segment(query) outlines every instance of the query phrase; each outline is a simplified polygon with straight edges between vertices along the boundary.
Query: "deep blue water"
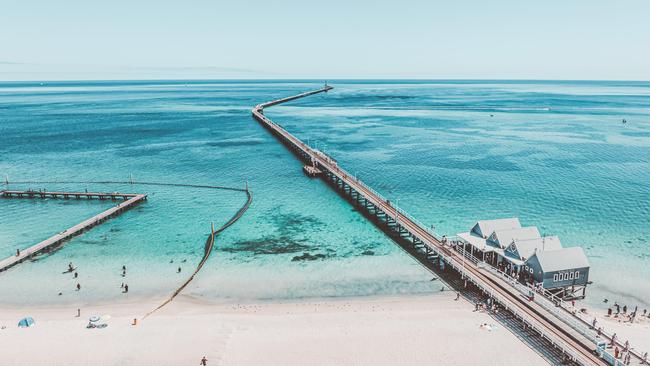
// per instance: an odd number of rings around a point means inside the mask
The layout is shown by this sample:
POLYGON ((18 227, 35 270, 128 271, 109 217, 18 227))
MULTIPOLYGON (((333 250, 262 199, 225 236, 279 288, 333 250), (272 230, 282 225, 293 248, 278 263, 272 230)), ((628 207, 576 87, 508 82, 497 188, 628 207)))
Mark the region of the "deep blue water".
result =
MULTIPOLYGON (((451 235, 467 229, 477 219, 519 216, 523 224, 538 226, 543 234, 559 235, 565 246, 582 245, 586 250, 592 265, 589 301, 596 304, 603 296, 650 305, 648 235, 650 224, 650 82, 502 81, 334 81, 334 91, 265 110, 267 115, 301 138, 331 154, 344 166, 422 221, 435 226, 436 232, 451 235)), ((126 180, 179 182, 242 186, 247 179, 255 195, 252 207, 240 222, 224 233, 211 260, 186 293, 219 301, 436 292, 439 288, 427 273, 322 182, 304 178, 299 162, 249 116, 252 105, 321 86, 320 81, 138 81, 112 82, 0 83, 0 174, 11 180, 126 180), (316 261, 295 260, 305 253, 320 256, 316 261)), ((209 225, 224 223, 246 199, 238 192, 127 185, 49 185, 45 188, 134 191, 150 193, 149 202, 75 239, 53 255, 0 274, 0 303, 96 302, 125 297, 119 291, 121 281, 130 283, 130 297, 159 295, 171 291, 184 277, 175 273, 180 264, 186 272, 198 262, 209 225), (72 291, 73 281, 60 273, 70 260, 79 265, 83 292, 72 291), (118 274, 122 263, 130 268, 126 280, 118 274)), ((74 204, 0 200, 0 252, 10 256, 17 246, 28 246, 104 208, 98 201, 74 204)), ((39 185, 9 185, 13 188, 44 188, 39 185)))

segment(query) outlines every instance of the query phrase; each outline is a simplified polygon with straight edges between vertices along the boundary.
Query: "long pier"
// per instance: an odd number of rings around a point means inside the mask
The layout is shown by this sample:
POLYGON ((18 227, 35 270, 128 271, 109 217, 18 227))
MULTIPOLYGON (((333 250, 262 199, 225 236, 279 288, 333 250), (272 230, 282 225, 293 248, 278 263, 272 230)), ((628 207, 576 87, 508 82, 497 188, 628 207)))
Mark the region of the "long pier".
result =
POLYGON ((86 192, 70 192, 26 191, 19 191, 5 190, 0 192, 0 197, 5 198, 62 198, 67 199, 72 198, 79 199, 84 198, 106 200, 104 199, 119 200, 123 200, 116 205, 92 217, 28 248, 24 250, 20 250, 18 254, 0 261, 0 273, 15 265, 40 253, 48 251, 61 245, 67 240, 98 224, 127 210, 139 203, 147 199, 147 195, 143 194, 108 193, 86 192))
MULTIPOLYGON (((623 365, 621 361, 617 359, 606 349, 597 349, 595 331, 587 332, 572 326, 569 320, 559 318, 557 314, 540 302, 532 301, 521 293, 508 279, 498 275, 478 262, 470 260, 464 253, 460 253, 439 239, 424 225, 357 178, 339 166, 337 162, 326 154, 309 146, 264 115, 264 108, 331 90, 332 86, 326 86, 320 89, 256 105, 252 110, 253 118, 274 135, 306 164, 314 167, 322 172, 321 176, 346 197, 397 235, 411 244, 414 251, 422 255, 414 257, 420 261, 430 261, 436 258, 460 273, 463 278, 472 283, 521 320, 525 327, 530 327, 554 346, 562 350, 566 358, 580 365, 623 365)), ((641 364, 641 359, 635 356, 630 364, 637 365, 641 364)))

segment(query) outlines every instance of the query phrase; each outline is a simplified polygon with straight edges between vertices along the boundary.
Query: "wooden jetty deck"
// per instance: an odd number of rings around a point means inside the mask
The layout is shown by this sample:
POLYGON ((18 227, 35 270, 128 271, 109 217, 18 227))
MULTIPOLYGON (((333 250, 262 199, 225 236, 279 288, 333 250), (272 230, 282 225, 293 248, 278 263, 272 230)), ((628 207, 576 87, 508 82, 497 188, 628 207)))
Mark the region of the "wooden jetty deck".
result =
POLYGON ((86 198, 109 199, 116 200, 121 199, 125 200, 93 217, 92 217, 28 248, 20 251, 20 254, 12 256, 0 261, 0 272, 4 271, 13 266, 42 252, 46 252, 59 246, 72 237, 77 235, 88 229, 97 225, 112 217, 116 216, 137 204, 147 199, 147 195, 143 194, 108 193, 84 192, 58 192, 36 191, 12 191, 6 190, 0 192, 0 197, 7 198, 44 198, 48 197, 55 198, 86 198))
MULTIPOLYGON (((412 247, 423 255, 414 257, 419 261, 437 258, 454 269, 510 312, 520 319, 525 326, 531 327, 554 346, 560 349, 567 358, 580 365, 614 365, 623 363, 615 359, 607 349, 596 353, 597 341, 595 330, 586 330, 573 325, 570 319, 563 318, 543 303, 536 301, 531 301, 507 279, 500 276, 481 264, 468 258, 444 243, 429 231, 427 227, 396 206, 377 192, 339 166, 336 161, 322 152, 312 148, 271 120, 263 114, 264 108, 315 94, 330 91, 332 87, 327 86, 320 89, 260 104, 253 108, 252 115, 258 122, 273 134, 297 156, 305 163, 317 167, 322 173, 322 177, 340 192, 379 222, 383 222, 390 230, 400 237, 412 243, 412 247)), ((631 364, 641 364, 641 359, 635 354, 631 364)))
POLYGON ((127 200, 138 195, 136 194, 130 194, 115 192, 111 193, 93 192, 74 192, 52 191, 16 190, 5 190, 0 192, 1 196, 4 198, 61 198, 68 199, 73 198, 78 199, 87 198, 85 199, 115 200, 120 199, 127 200))

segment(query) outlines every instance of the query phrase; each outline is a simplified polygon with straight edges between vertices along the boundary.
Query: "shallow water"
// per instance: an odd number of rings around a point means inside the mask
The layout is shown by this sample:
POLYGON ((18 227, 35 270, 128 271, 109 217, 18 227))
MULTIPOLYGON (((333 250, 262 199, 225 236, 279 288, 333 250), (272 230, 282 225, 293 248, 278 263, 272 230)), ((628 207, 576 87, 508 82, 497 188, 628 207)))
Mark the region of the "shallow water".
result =
MULTIPOLYGON (((648 231, 650 224, 650 83, 610 82, 371 82, 340 81, 333 91, 266 110, 267 115, 301 138, 333 155, 344 166, 422 221, 434 225, 436 232, 451 235, 466 229, 477 219, 518 216, 525 225, 537 225, 542 233, 559 235, 565 246, 582 245, 586 250, 592 265, 589 303, 598 304, 603 297, 650 306, 648 231)), ((257 103, 318 87, 317 82, 187 82, 19 83, 0 83, 0 172, 11 180, 123 180, 179 182, 243 187, 247 180, 255 196, 250 210, 218 239, 215 253, 185 293, 219 301, 435 292, 441 285, 430 282, 431 276, 321 181, 304 178, 298 161, 250 117, 250 108, 257 103), (306 253, 317 256, 316 260, 299 260, 306 253)), ((246 200, 242 192, 120 184, 47 184, 48 189, 81 189, 149 193, 146 203, 72 240, 56 253, 0 274, 0 304, 85 303, 170 293, 198 261, 211 222, 220 227, 246 200), (61 272, 70 260, 79 266, 82 292, 72 291, 76 282, 61 272), (128 296, 119 292, 122 281, 131 286, 128 296), (124 279, 119 272, 124 263, 129 269, 124 279)), ((75 204, 0 200, 0 251, 11 254, 17 246, 27 246, 102 209, 100 201, 75 204)), ((41 185, 11 185, 10 188, 37 188, 41 185)))

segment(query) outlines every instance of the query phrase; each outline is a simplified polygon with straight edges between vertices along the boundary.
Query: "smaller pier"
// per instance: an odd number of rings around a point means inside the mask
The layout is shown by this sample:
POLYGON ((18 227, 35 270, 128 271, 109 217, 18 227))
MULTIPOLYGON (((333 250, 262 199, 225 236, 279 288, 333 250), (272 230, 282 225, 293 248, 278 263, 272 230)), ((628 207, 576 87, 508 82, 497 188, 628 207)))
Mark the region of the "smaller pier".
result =
POLYGON ((46 252, 59 246, 72 237, 80 234, 86 230, 99 224, 110 218, 118 215, 146 199, 148 195, 140 194, 73 192, 22 191, 21 191, 0 191, 0 197, 7 198, 75 198, 79 199, 84 198, 96 198, 102 200, 110 199, 113 200, 122 199, 126 200, 80 223, 54 235, 49 238, 26 249, 19 252, 12 256, 0 261, 0 272, 1 272, 13 266, 42 252, 46 252))
POLYGON ((138 195, 136 194, 128 194, 116 192, 111 193, 93 192, 74 192, 52 191, 43 191, 27 190, 23 191, 11 190, 5 190, 0 192, 3 198, 61 198, 68 199, 72 198, 79 199, 86 198, 84 199, 116 200, 121 199, 125 201, 138 195))

